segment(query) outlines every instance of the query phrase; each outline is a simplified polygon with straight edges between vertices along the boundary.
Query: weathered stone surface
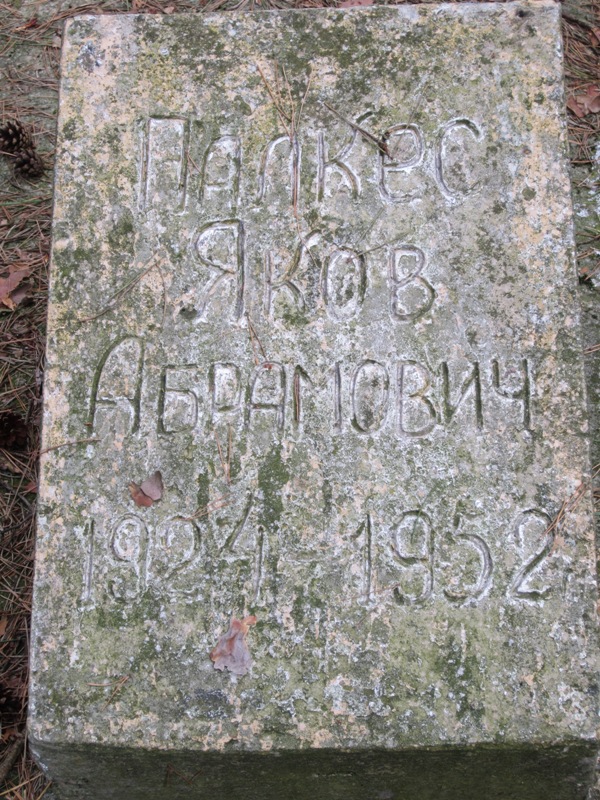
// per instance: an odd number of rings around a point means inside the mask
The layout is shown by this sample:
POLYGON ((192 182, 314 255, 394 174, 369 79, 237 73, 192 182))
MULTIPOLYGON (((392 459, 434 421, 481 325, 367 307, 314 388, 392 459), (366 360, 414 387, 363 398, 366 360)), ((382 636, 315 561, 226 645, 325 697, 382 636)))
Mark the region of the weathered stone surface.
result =
POLYGON ((575 296, 557 6, 537 2, 166 17, 82 17, 68 26, 63 59, 42 477, 33 638, 31 732, 37 752, 67 797, 422 798, 583 798, 595 748, 596 675, 594 538, 588 497, 571 503, 561 525, 547 530, 564 503, 578 494, 588 468, 584 395, 575 296), (214 670, 209 654, 233 616, 256 615, 247 640, 254 666, 242 677, 214 670), (138 508, 127 489, 157 471, 164 477, 163 499, 138 508))

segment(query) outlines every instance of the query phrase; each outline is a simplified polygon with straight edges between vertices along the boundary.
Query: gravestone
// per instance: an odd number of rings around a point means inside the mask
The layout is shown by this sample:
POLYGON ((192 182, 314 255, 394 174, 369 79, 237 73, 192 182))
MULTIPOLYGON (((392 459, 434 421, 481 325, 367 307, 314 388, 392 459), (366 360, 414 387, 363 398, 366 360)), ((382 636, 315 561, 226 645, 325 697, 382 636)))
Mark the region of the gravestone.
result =
POLYGON ((355 800, 584 798, 596 751, 595 556, 591 510, 586 488, 588 461, 564 118, 559 8, 546 0, 531 3, 437 5, 200 15, 79 17, 65 31, 59 120, 44 434, 34 612, 30 732, 35 752, 65 798, 313 798, 355 800))

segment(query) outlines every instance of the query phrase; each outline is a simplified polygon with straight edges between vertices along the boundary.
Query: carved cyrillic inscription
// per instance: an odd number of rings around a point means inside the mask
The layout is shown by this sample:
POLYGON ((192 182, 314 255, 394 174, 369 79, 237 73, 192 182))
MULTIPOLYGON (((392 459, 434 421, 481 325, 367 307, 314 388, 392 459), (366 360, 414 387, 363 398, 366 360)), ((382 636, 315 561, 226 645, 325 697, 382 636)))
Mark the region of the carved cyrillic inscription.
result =
POLYGON ((198 397, 196 393, 198 369, 192 365, 187 366, 175 367, 168 366, 163 369, 159 398, 158 421, 158 433, 173 433, 181 431, 194 429, 198 421, 198 397))
POLYGON ((468 524, 463 515, 455 514, 452 531, 447 531, 447 539, 443 553, 443 563, 442 570, 446 577, 446 586, 443 591, 448 599, 462 603, 479 599, 490 586, 492 570, 492 559, 490 550, 488 545, 482 537, 476 533, 469 531, 468 524))
POLYGON ((390 382, 388 372, 385 366, 373 360, 365 360, 356 369, 353 376, 351 393, 353 414, 352 423, 355 429, 363 433, 369 433, 377 430, 383 425, 388 411, 390 382))
POLYGON ((200 201, 216 198, 222 201, 235 213, 239 198, 241 162, 241 141, 239 136, 223 135, 210 143, 204 155, 200 193, 200 201))
POLYGON ((175 117, 170 118, 152 117, 147 121, 143 134, 140 205, 142 210, 156 210, 170 213, 183 210, 186 198, 187 170, 187 152, 189 136, 189 121, 175 117))
POLYGON ((144 357, 144 341, 138 337, 126 336, 119 339, 108 348, 102 356, 94 373, 90 398, 89 425, 91 432, 102 428, 102 418, 110 416, 111 433, 137 433, 140 422, 140 407, 144 357))
POLYGON ((276 362, 265 362, 256 368, 250 380, 246 413, 246 421, 248 426, 252 423, 253 415, 259 414, 263 415, 266 411, 273 415, 274 424, 279 432, 283 431, 285 420, 286 392, 287 387, 285 367, 281 364, 276 362))
MULTIPOLYGON (((453 203, 479 190, 482 154, 478 146, 484 135, 481 126, 467 118, 452 119, 439 125, 436 132, 426 138, 422 128, 413 122, 401 121, 388 127, 379 140, 371 133, 372 149, 368 174, 361 175, 364 165, 355 155, 362 137, 374 112, 368 111, 347 120, 347 132, 338 145, 332 145, 330 129, 321 128, 304 144, 297 132, 282 133, 263 143, 258 165, 245 162, 245 144, 239 132, 225 131, 203 146, 200 156, 198 196, 200 203, 213 200, 223 203, 233 212, 237 209, 241 184, 244 179, 255 181, 256 201, 260 204, 269 202, 276 196, 285 197, 291 207, 297 209, 301 199, 302 155, 305 146, 315 153, 316 165, 307 165, 307 169, 316 170, 316 200, 319 206, 340 193, 357 200, 363 193, 363 181, 370 178, 370 172, 379 171, 379 190, 382 201, 391 204, 405 203, 421 197, 428 183, 436 186, 442 197, 453 203)), ((142 123, 140 210, 161 209, 182 210, 186 204, 189 182, 188 151, 197 144, 189 133, 198 125, 198 121, 174 115, 169 117, 152 116, 142 123)))
POLYGON ((435 298, 435 291, 432 285, 421 274, 427 264, 424 252, 418 247, 407 245, 390 249, 391 316, 397 320, 406 322, 418 319, 432 308, 435 298))
POLYGON ((168 585, 173 589, 187 590, 188 582, 183 572, 190 567, 200 548, 200 531, 194 521, 175 518, 165 520, 159 525, 155 533, 151 558, 149 562, 149 581, 157 585, 168 585))
MULTIPOLYGON (((349 140, 338 152, 335 156, 330 157, 326 134, 324 130, 319 131, 317 142, 317 202, 321 203, 328 194, 328 180, 335 175, 338 179, 337 191, 343 191, 349 193, 351 197, 358 198, 361 193, 361 180, 355 169, 348 160, 357 140, 357 130, 352 129, 349 140)), ((370 115, 366 114, 359 117, 357 121, 358 125, 370 115)), ((330 189, 333 194, 334 189, 330 189)))
POLYGON ((552 550, 556 528, 548 514, 544 511, 536 509, 530 509, 523 512, 515 522, 513 535, 523 562, 516 572, 509 590, 509 595, 517 599, 533 601, 541 600, 548 595, 550 588, 547 575, 543 575, 545 562, 552 550))
POLYGON ((481 129, 472 121, 464 118, 452 120, 442 127, 437 138, 435 159, 437 180, 441 190, 447 198, 454 199, 470 194, 478 190, 480 183, 469 175, 469 169, 466 165, 467 157, 470 148, 467 142, 479 142, 483 135, 481 129))
POLYGON ((110 545, 113 557, 120 568, 114 578, 109 582, 109 590, 116 599, 125 602, 139 598, 147 588, 149 559, 151 551, 147 526, 139 517, 129 514, 121 519, 114 527, 110 540, 110 545))
MULTIPOLYGON (((375 268, 366 254, 346 246, 329 245, 316 229, 300 239, 293 252, 267 251, 261 256, 264 267, 262 310, 266 318, 285 322, 286 314, 278 306, 283 302, 295 313, 313 316, 320 314, 323 308, 332 320, 346 322, 359 318, 369 293, 369 272, 375 268)), ((383 254, 388 266, 387 285, 388 299, 381 300, 388 303, 390 317, 396 323, 409 324, 423 318, 434 306, 437 291, 425 275, 428 265, 425 251, 414 245, 398 243, 376 249, 383 254)), ((244 232, 239 221, 209 223, 202 229, 196 241, 195 250, 202 263, 218 273, 206 286, 200 308, 203 321, 209 321, 207 307, 220 282, 228 278, 236 288, 234 318, 238 321, 245 307, 244 293, 246 284, 244 232)))
POLYGON ((210 223, 204 226, 198 231, 194 241, 195 253, 201 265, 207 268, 212 276, 204 286, 199 311, 200 317, 204 318, 208 306, 217 291, 227 291, 231 298, 232 318, 237 321, 244 315, 244 309, 246 273, 245 262, 245 236, 243 223, 238 218, 210 223), (223 284, 229 285, 223 290, 223 284))
POLYGON ((278 188, 277 181, 280 176, 287 174, 285 182, 288 186, 289 198, 290 203, 293 208, 297 207, 300 188, 300 174, 301 146, 296 136, 291 138, 287 135, 280 135, 267 144, 261 158, 258 182, 258 203, 262 202, 274 189, 278 188), (287 168, 283 168, 281 153, 287 161, 287 168))
MULTIPOLYGON (((263 361, 251 369, 231 362, 216 361, 201 368, 195 365, 167 365, 161 371, 156 413, 158 434, 170 435, 196 432, 207 418, 214 424, 221 420, 242 425, 251 431, 260 419, 272 421, 273 429, 281 435, 290 424, 299 432, 303 429, 305 404, 310 402, 313 427, 333 435, 348 431, 364 434, 383 432, 412 439, 430 436, 437 429, 449 429, 456 424, 469 425, 482 432, 486 430, 485 408, 491 421, 500 414, 504 426, 512 419, 515 429, 529 431, 532 425, 531 366, 527 358, 501 366, 496 359, 486 365, 476 362, 458 364, 444 361, 433 369, 413 359, 380 362, 374 359, 364 359, 352 365, 337 360, 331 367, 308 368, 302 364, 285 364, 275 361, 263 361), (508 389, 499 382, 502 369, 505 375, 522 375, 518 389, 508 389), (504 414, 504 403, 523 410, 509 417, 504 414)), ((90 391, 90 424, 93 432, 103 432, 105 422, 111 433, 133 434, 139 430, 141 410, 141 389, 143 381, 143 342, 135 337, 127 337, 112 344, 100 359, 90 391)))
POLYGON ((442 362, 441 367, 442 389, 442 408, 444 421, 448 424, 452 421, 459 410, 466 404, 468 400, 472 400, 475 421, 478 428, 483 428, 484 423, 483 414, 481 380, 479 362, 473 363, 470 373, 462 380, 456 401, 452 401, 452 394, 450 368, 447 362, 442 362))
POLYGON ((531 430, 531 380, 528 363, 526 359, 522 359, 520 364, 521 378, 521 384, 520 388, 513 390, 505 388, 502 384, 500 373, 500 366, 497 360, 492 360, 492 372, 493 386, 498 395, 506 399, 520 402, 522 405, 523 428, 526 430, 531 430))
POLYGON ((433 587, 434 544, 432 523, 428 515, 420 509, 403 512, 398 523, 392 530, 392 549, 401 569, 401 579, 394 589, 394 595, 400 604, 407 603, 411 604, 424 602, 432 597, 433 587))
POLYGON ((411 437, 420 437, 428 435, 435 428, 438 418, 437 411, 428 393, 432 386, 432 378, 428 370, 422 365, 412 360, 400 361, 397 366, 397 402, 398 424, 400 432, 411 437))
POLYGON ((239 367, 232 363, 215 362, 211 366, 209 372, 209 380, 212 414, 214 419, 221 414, 238 410, 241 402, 241 372, 239 367))
POLYGON ((349 320, 358 314, 364 301, 367 284, 367 277, 365 257, 348 249, 336 249, 327 259, 324 266, 322 281, 322 294, 328 314, 335 320, 349 320))
MULTIPOLYGON (((348 575, 360 589, 357 599, 371 607, 391 597, 401 606, 420 606, 438 600, 462 606, 474 606, 492 591, 503 593, 514 603, 540 603, 551 593, 557 576, 556 565, 552 559, 555 527, 548 512, 533 507, 518 514, 508 526, 509 537, 516 546, 517 561, 509 572, 502 568, 495 579, 496 563, 507 549, 500 529, 483 529, 474 516, 457 511, 450 520, 444 510, 451 497, 436 512, 417 508, 400 509, 391 517, 368 510, 348 538, 351 546, 348 575), (492 556, 492 541, 497 546, 492 556)), ((98 536, 93 533, 97 523, 92 519, 80 539, 83 552, 82 609, 92 608, 101 597, 93 564, 93 553, 100 558, 107 547, 110 565, 106 578, 109 597, 120 603, 137 602, 148 590, 194 596, 210 590, 211 562, 228 563, 245 584, 248 602, 254 605, 262 603, 268 557, 273 545, 261 520, 262 494, 251 489, 218 538, 208 534, 210 526, 206 517, 198 521, 176 516, 148 522, 138 514, 126 514, 98 536)), ((328 566, 326 558, 320 566, 335 571, 338 567, 336 558, 328 566)))
POLYGON ((419 127, 413 124, 400 124, 388 129, 386 139, 389 156, 382 152, 380 156, 380 190, 382 195, 387 201, 395 203, 409 201, 418 195, 419 190, 418 185, 411 185, 409 181, 410 173, 422 163, 425 150, 425 143, 423 135, 419 127))

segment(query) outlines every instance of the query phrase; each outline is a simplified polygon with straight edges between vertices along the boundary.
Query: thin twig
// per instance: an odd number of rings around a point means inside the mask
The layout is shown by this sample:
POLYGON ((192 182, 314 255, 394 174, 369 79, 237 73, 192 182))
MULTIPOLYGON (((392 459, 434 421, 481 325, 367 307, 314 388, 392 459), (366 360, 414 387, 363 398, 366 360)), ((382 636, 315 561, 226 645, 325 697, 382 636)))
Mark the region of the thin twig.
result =
POLYGON ((121 675, 121 677, 107 683, 88 683, 88 686, 96 686, 102 689, 106 689, 111 686, 115 686, 104 706, 104 711, 108 708, 112 701, 125 685, 131 676, 129 675, 121 675))
POLYGON ((0 763, 0 785, 2 785, 6 780, 15 762, 23 749, 24 743, 24 739, 21 736, 12 742, 8 747, 0 763))
POLYGON ((43 455, 51 451, 65 447, 73 446, 81 444, 88 443, 98 442, 100 440, 95 437, 90 437, 63 443, 57 445, 51 446, 40 451, 39 456, 43 455))
POLYGON ((265 351, 260 340, 252 322, 250 316, 248 312, 246 312, 246 319, 247 317, 249 335, 251 342, 255 361, 255 365, 259 365, 259 361, 256 355, 255 345, 258 346, 260 352, 262 356, 265 361, 267 360, 267 356, 265 351))
POLYGON ((193 521, 208 515, 213 512, 231 503, 231 494, 226 494, 217 498, 195 512, 191 516, 185 517, 178 517, 183 521, 193 521))
MULTIPOLYGON (((567 515, 575 510, 591 486, 591 482, 582 481, 578 487, 568 499, 563 501, 555 517, 542 533, 543 537, 554 533, 560 526, 567 515)), ((593 481, 600 472, 600 465, 596 465, 593 470, 591 480, 593 481)))
POLYGON ((375 145, 382 153, 391 158, 390 152, 386 143, 383 139, 377 137, 344 116, 326 102, 325 101, 321 101, 323 105, 341 120, 347 124, 353 129, 363 136, 366 140, 375 145))
MULTIPOLYGON (((276 95, 266 78, 260 66, 257 63, 257 68, 271 99, 280 118, 280 120, 290 140, 292 139, 292 134, 290 126, 291 122, 291 117, 286 112, 281 102, 281 98, 276 95)), ((275 69, 276 81, 277 79, 277 64, 275 69)))
MULTIPOLYGON (((88 323, 95 320, 114 309, 127 293, 133 288, 153 269, 158 267, 160 272, 160 262, 157 258, 157 256, 153 256, 149 264, 145 269, 132 279, 123 287, 116 292, 109 300, 109 304, 99 312, 88 317, 77 319, 78 324, 88 323)), ((166 303, 166 294, 164 280, 163 278, 164 311, 166 303)))
POLYGON ((225 480, 229 485, 229 477, 228 473, 227 464, 224 459, 220 441, 216 430, 215 428, 214 433, 217 445, 219 456, 225 480))

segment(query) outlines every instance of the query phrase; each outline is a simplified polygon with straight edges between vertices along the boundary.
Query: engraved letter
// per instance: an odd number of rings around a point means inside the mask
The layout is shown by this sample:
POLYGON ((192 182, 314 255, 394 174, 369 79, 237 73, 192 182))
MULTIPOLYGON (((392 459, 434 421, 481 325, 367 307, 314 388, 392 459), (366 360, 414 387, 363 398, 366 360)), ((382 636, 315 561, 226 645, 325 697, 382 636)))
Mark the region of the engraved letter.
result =
POLYGON ((421 317, 431 309, 435 298, 435 291, 431 285, 421 274, 425 266, 425 254, 420 248, 410 245, 405 245, 391 249, 390 256, 391 312, 392 318, 401 321, 413 321, 421 317))
POLYGON ((521 389, 512 391, 501 387, 500 372, 499 364, 497 360, 492 360, 492 381, 494 390, 502 397, 511 400, 517 400, 522 402, 523 406, 523 426, 525 430, 532 430, 531 425, 531 385, 528 362, 527 359, 522 359, 521 363, 522 379, 521 389))
POLYGON ((385 366, 373 360, 365 360, 357 367, 352 380, 352 397, 353 415, 352 424, 355 429, 364 433, 369 433, 378 430, 384 423, 387 413, 389 390, 389 376, 385 366))
POLYGON ((217 273, 204 287, 203 298, 200 304, 199 312, 202 317, 218 286, 224 281, 230 281, 233 285, 234 290, 235 302, 231 304, 233 309, 233 318, 236 322, 244 315, 245 266, 245 236, 243 224, 240 220, 225 220, 207 224, 201 228, 195 240, 194 248, 199 259, 202 264, 217 273))
POLYGON ((212 410, 213 420, 217 413, 227 412, 237 410, 240 404, 241 391, 240 370, 238 366, 232 363, 224 362, 215 362, 211 367, 209 373, 209 380, 212 403, 212 410))
POLYGON ((323 271, 322 282, 322 294, 329 317, 339 321, 352 319, 360 310, 364 301, 367 283, 367 276, 364 256, 345 248, 335 250, 326 261, 323 271))
POLYGON ((465 170, 465 145, 461 146, 459 141, 467 136, 480 142, 482 133, 476 124, 467 119, 450 120, 439 133, 436 146, 435 165, 436 177, 442 193, 449 199, 455 199, 466 196, 479 188, 481 182, 469 183, 469 177, 465 170))
POLYGON ((335 433, 341 433, 343 426, 342 393, 342 381, 341 362, 337 361, 334 365, 332 369, 333 386, 332 387, 333 415, 333 425, 335 433))
POLYGON ((119 433, 124 435, 138 431, 140 422, 140 403, 143 371, 144 349, 144 341, 136 337, 124 337, 119 339, 108 348, 100 360, 95 372, 92 385, 89 418, 90 431, 94 431, 97 421, 96 417, 101 416, 100 426, 110 420, 110 432, 114 434, 119 433), (112 408, 111 414, 105 413, 100 415, 100 409, 112 408))
POLYGON ((294 371, 293 382, 293 406, 294 410, 293 415, 294 422, 297 426, 302 423, 303 415, 303 398, 302 383, 312 385, 312 381, 306 372, 301 366, 297 365, 294 371))
POLYGON ((202 170, 202 178, 200 202, 215 195, 223 197, 230 208, 235 211, 238 201, 240 180, 241 160, 241 144, 238 136, 225 135, 211 142, 205 153, 202 170))
POLYGON ((187 160, 186 156, 189 124, 187 120, 178 118, 157 118, 148 119, 144 135, 142 152, 140 210, 156 209, 168 214, 175 210, 182 211, 185 205, 187 173, 187 160))
POLYGON ((469 573, 474 572, 473 579, 463 587, 459 586, 460 579, 459 575, 449 578, 447 587, 443 592, 449 599, 461 602, 469 600, 476 600, 487 590, 491 583, 492 565, 491 553, 487 544, 480 536, 474 533, 465 533, 461 531, 462 523, 462 518, 458 513, 454 519, 454 532, 447 547, 446 570, 449 572, 450 560, 459 565, 458 571, 464 577, 469 573), (480 562, 479 574, 473 569, 472 559, 459 552, 453 560, 451 557, 452 551, 463 542, 475 550, 480 562))
POLYGON ((275 278, 274 273, 274 258, 272 253, 265 253, 265 276, 264 309, 265 315, 273 317, 274 294, 283 289, 296 305, 298 310, 302 313, 306 308, 306 300, 297 278, 305 257, 309 258, 312 263, 313 257, 310 253, 310 249, 318 241, 319 233, 315 230, 302 240, 296 250, 290 264, 279 277, 275 278))
POLYGON ((413 360, 398 362, 397 375, 398 405, 398 423, 400 431, 408 436, 417 437, 425 436, 431 432, 437 423, 437 413, 432 401, 427 395, 431 385, 431 376, 427 369, 413 360))
POLYGON ((276 362, 265 362, 256 368, 250 382, 246 418, 247 425, 251 425, 252 413, 256 411, 270 411, 275 413, 276 425, 279 432, 283 430, 285 418, 286 378, 284 366, 276 362))
POLYGON ((358 540, 364 532, 364 540, 361 570, 363 574, 363 601, 367 604, 372 604, 374 597, 373 587, 374 579, 374 563, 373 528, 371 514, 367 513, 365 521, 360 526, 352 538, 358 540))
POLYGON ((550 593, 550 587, 540 580, 539 572, 543 571, 544 561, 551 551, 554 540, 554 533, 556 528, 551 530, 552 520, 546 512, 535 509, 530 509, 519 515, 514 527, 514 534, 517 550, 522 560, 522 564, 513 579, 508 594, 517 599, 533 601, 540 601, 550 593))
POLYGON ((433 592, 433 569, 434 549, 433 530, 430 518, 422 510, 412 510, 404 513, 392 533, 392 549, 397 560, 403 569, 401 574, 403 579, 394 589, 394 595, 399 604, 413 604, 422 602, 430 598, 433 592))
POLYGON ((265 149, 261 159, 258 183, 259 187, 258 196, 258 202, 263 202, 267 191, 268 175, 270 162, 274 160, 276 148, 282 145, 289 149, 289 182, 291 189, 291 203, 294 209, 297 208, 299 196, 300 184, 300 174, 301 146, 295 135, 292 142, 289 136, 285 135, 281 135, 270 142, 265 149))
POLYGON ((421 164, 425 148, 423 135, 420 129, 415 124, 400 124, 389 129, 386 141, 388 150, 391 156, 391 163, 386 153, 380 152, 380 190, 383 197, 389 201, 396 203, 413 199, 417 193, 414 189, 410 191, 394 191, 389 184, 391 180, 395 178, 394 183, 404 184, 409 171, 421 164))
POLYGON ((193 389, 197 384, 197 369, 193 364, 179 367, 171 366, 165 367, 162 372, 159 398, 158 419, 158 433, 172 433, 187 430, 191 430, 196 426, 198 418, 198 398, 193 389))
POLYGON ((199 531, 193 522, 186 520, 175 518, 163 523, 157 533, 152 562, 152 574, 155 581, 164 589, 170 588, 164 581, 171 581, 174 575, 180 571, 191 562, 199 546, 199 531))
POLYGON ((451 399, 449 368, 447 362, 442 362, 441 366, 442 386, 442 402, 444 421, 447 425, 450 423, 470 392, 473 396, 476 424, 479 429, 483 429, 483 417, 481 383, 479 362, 474 362, 471 374, 463 382, 460 389, 460 396, 453 406, 451 399))
POLYGON ((129 568, 127 578, 122 575, 109 583, 110 591, 116 599, 123 601, 137 599, 145 590, 147 583, 147 579, 149 548, 149 537, 147 528, 143 521, 136 516, 132 514, 124 517, 115 526, 110 542, 113 555, 118 563, 127 564, 129 568))
MULTIPOLYGON (((329 160, 328 155, 328 150, 325 140, 325 133, 319 130, 317 144, 317 202, 322 202, 326 194, 326 178, 329 173, 336 173, 341 179, 337 190, 346 189, 354 199, 361 195, 361 185, 359 176, 353 168, 345 160, 349 155, 357 139, 357 131, 353 128, 349 143, 343 147, 337 155, 329 160)), ((362 120, 366 114, 359 118, 359 125, 362 120)))

